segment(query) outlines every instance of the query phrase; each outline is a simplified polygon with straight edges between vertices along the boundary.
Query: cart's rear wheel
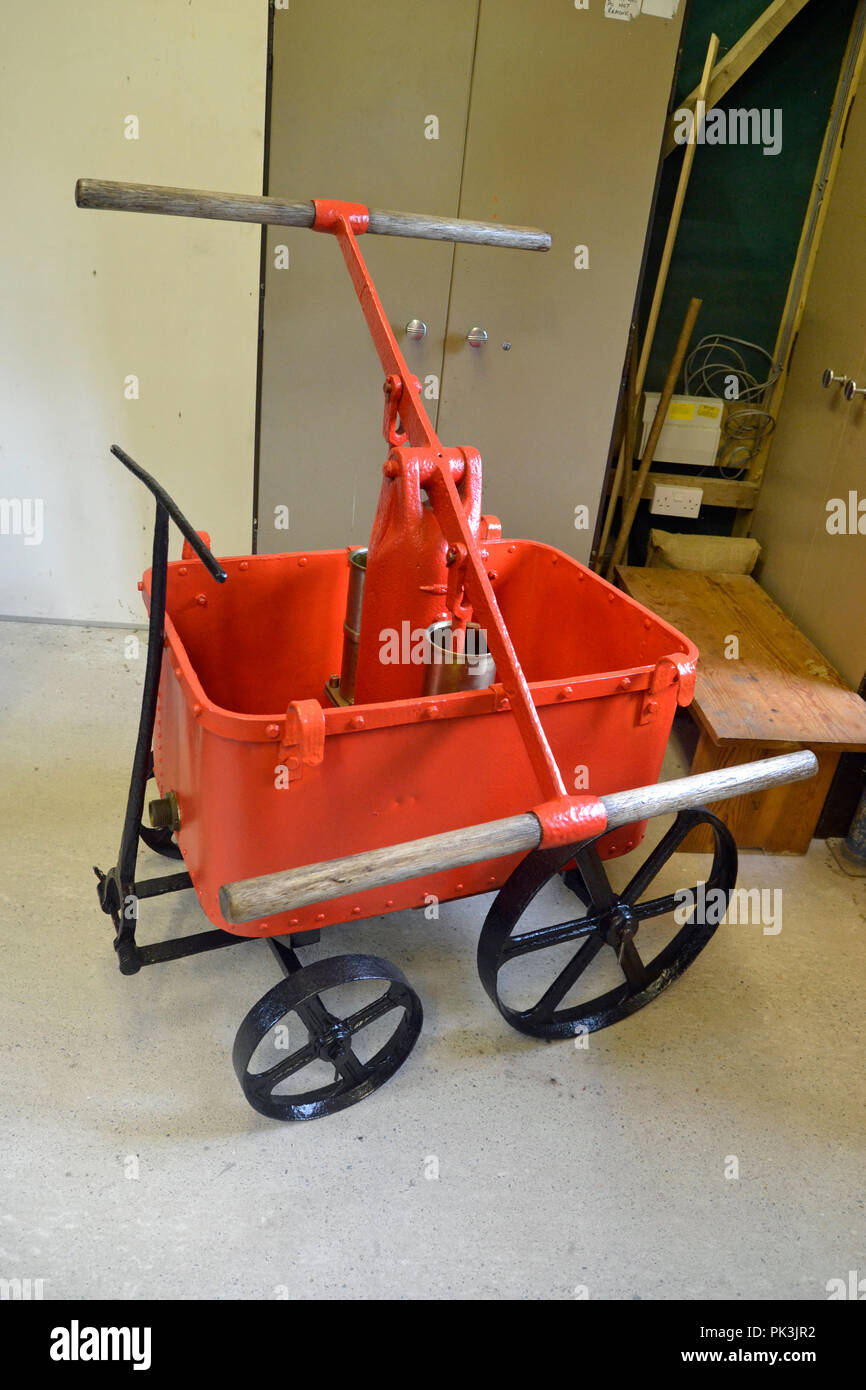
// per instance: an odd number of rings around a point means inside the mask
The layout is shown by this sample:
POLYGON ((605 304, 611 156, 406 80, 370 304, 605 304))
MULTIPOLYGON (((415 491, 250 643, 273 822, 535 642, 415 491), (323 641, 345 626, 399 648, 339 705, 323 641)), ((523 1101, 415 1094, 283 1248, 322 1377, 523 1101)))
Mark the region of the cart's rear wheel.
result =
POLYGON ((493 902, 482 929, 478 949, 478 971, 486 991, 505 1019, 520 1031, 535 1037, 558 1038, 602 1029, 643 1007, 683 973, 711 938, 724 914, 737 877, 737 847, 727 827, 703 807, 683 811, 621 892, 614 892, 593 841, 577 847, 531 852, 513 872, 493 902), (715 840, 712 870, 702 890, 694 886, 690 900, 678 892, 647 899, 646 892, 695 825, 709 825, 715 840), (499 973, 515 959, 573 942, 579 944, 546 987, 531 1007, 514 1007, 502 1001, 499 973), (512 934, 535 896, 573 858, 576 865, 564 878, 586 907, 585 917, 512 934), (593 998, 582 998, 564 1007, 565 997, 581 994, 581 979, 597 957, 611 951, 622 982, 593 998), (646 962, 639 952, 641 925, 687 907, 685 922, 668 943, 646 962))
POLYGON ((321 960, 300 968, 272 988, 253 1006, 238 1030, 233 1051, 233 1065, 247 1100, 258 1112, 281 1121, 325 1117, 364 1099, 391 1077, 408 1057, 419 1035, 423 1019, 421 1002, 398 968, 381 957, 346 955, 321 960), (364 1060, 358 1053, 365 1032, 394 1011, 400 1015, 384 1041, 375 1033, 376 1050, 364 1060), (368 981, 367 995, 374 994, 351 1012, 327 997, 330 990, 346 993, 345 987, 368 981), (267 1065, 254 1071, 250 1066, 261 1044, 268 1052, 267 1065), (333 1079, 322 1084, 322 1072, 331 1071, 333 1079), (287 1091, 276 1090, 288 1081, 287 1091), (376 993, 375 984, 386 986, 376 993))

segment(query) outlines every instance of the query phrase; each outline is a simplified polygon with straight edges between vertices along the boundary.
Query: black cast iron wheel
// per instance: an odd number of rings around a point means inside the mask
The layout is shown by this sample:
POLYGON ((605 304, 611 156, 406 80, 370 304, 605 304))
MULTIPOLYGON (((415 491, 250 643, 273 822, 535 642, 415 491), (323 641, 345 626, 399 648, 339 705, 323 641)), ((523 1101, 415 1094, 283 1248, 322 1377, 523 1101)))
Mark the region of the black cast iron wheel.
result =
POLYGON ((254 1109, 271 1118, 288 1121, 324 1117, 363 1100, 387 1081, 406 1060, 420 1034, 423 1018, 422 1003, 398 968, 384 959, 361 955, 343 955, 314 962, 298 969, 266 993, 247 1014, 238 1031, 233 1050, 233 1064, 245 1096, 254 1109), (261 1041, 274 1026, 286 1020, 290 1028, 294 1014, 307 1032, 307 1042, 261 1072, 251 1071, 249 1066, 261 1041), (328 990, 361 981, 380 981, 388 985, 382 994, 344 1018, 329 1010, 322 997, 328 990), (401 1016, 388 1040, 366 1062, 357 1056, 354 1044, 360 1032, 395 1009, 401 1016), (274 1094, 275 1088, 314 1062, 325 1062, 333 1069, 334 1081, 292 1094, 274 1094))
POLYGON ((491 905, 478 944, 478 970, 484 988, 504 1018, 518 1030, 536 1038, 562 1038, 605 1028, 647 1005, 684 972, 712 937, 726 910, 737 876, 737 848, 729 829, 704 807, 684 810, 622 891, 614 892, 593 841, 577 847, 531 852, 511 875, 491 905), (670 913, 683 902, 671 894, 648 899, 643 896, 689 832, 697 825, 709 825, 714 837, 713 864, 702 895, 695 894, 685 922, 663 949, 647 962, 638 951, 641 923, 670 913), (499 972, 513 959, 573 941, 579 943, 576 951, 534 1005, 520 1010, 504 1003, 499 990, 499 972), (573 858, 576 864, 564 877, 586 908, 585 917, 512 934, 537 893, 573 858), (602 994, 569 1007, 559 1007, 598 954, 606 948, 614 952, 624 982, 602 994), (721 889, 724 896, 720 899, 713 889, 721 889))

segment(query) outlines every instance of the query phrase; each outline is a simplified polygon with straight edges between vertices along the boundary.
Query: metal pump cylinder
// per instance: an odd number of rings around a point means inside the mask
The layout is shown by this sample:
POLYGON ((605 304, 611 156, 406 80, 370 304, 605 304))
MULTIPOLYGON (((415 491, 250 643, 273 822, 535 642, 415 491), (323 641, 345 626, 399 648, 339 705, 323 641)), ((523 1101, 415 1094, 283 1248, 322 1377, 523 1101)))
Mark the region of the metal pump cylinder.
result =
POLYGON ((354 695, 367 560, 367 548, 352 551, 349 557, 349 577, 346 610, 343 628, 344 632, 339 689, 340 703, 354 703, 354 695))
POLYGON ((437 695, 485 688, 496 681, 495 664, 487 646, 485 634, 478 623, 469 623, 463 632, 454 633, 449 619, 433 623, 426 631, 424 648, 425 670, 424 695, 437 695))

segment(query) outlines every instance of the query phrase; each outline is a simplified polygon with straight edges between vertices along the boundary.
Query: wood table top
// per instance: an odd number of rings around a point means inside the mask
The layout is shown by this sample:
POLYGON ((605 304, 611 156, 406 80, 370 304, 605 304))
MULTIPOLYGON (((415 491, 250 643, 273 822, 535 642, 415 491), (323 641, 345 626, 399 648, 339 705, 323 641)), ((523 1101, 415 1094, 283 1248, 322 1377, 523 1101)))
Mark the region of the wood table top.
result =
MULTIPOLYGON (((798 743, 833 746, 837 751, 866 749, 866 703, 850 688, 835 669, 750 576, 732 575, 625 566, 616 568, 617 579, 628 594, 683 632, 700 650, 693 713, 715 742, 798 743), (737 658, 728 654, 738 648, 737 658)), ((866 621, 863 614, 852 614, 852 621, 866 621)))

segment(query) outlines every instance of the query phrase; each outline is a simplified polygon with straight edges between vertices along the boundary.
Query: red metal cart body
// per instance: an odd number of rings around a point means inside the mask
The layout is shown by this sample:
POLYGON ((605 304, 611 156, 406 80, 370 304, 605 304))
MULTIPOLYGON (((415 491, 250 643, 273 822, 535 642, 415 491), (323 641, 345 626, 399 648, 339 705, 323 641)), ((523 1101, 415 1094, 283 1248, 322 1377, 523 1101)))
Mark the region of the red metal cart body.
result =
MULTIPOLYGON (((347 550, 223 559, 229 582, 219 587, 210 583, 198 559, 169 565, 165 649, 154 745, 155 771, 160 788, 177 794, 180 815, 179 845, 203 910, 215 925, 247 936, 293 933, 423 905, 431 895, 442 901, 490 891, 504 882, 520 856, 490 860, 233 927, 224 919, 217 900, 221 883, 377 848, 510 815, 537 801, 537 786, 501 685, 473 691, 330 708, 323 688, 338 669, 348 580, 347 550), (305 705, 305 722, 288 709, 305 705)), ((498 602, 554 756, 571 789, 599 795, 657 781, 676 706, 691 699, 698 649, 677 631, 566 554, 535 541, 485 541, 498 602)), ((644 822, 612 831, 599 843, 603 858, 625 853, 641 842, 644 822)))

